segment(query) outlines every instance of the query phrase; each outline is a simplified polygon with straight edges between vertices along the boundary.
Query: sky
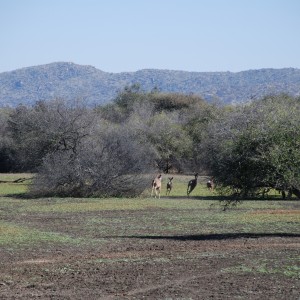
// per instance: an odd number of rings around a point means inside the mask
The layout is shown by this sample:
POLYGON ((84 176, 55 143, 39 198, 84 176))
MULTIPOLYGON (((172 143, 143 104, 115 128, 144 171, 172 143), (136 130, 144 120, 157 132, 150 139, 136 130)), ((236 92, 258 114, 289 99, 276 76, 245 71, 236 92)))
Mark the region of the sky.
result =
POLYGON ((145 69, 161 69, 206 72, 226 71, 237 72, 251 69, 272 68, 300 68, 300 0, 294 0, 0 0, 0 72, 12 71, 20 68, 59 62, 71 62, 82 65, 90 65, 107 72, 129 72, 145 69))

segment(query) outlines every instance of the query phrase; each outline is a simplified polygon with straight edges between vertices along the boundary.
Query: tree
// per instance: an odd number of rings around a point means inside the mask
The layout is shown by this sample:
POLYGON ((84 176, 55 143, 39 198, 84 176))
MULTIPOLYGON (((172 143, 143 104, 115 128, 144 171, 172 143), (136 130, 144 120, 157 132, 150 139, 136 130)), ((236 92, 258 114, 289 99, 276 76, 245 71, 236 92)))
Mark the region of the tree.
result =
POLYGON ((19 107, 10 115, 9 127, 20 162, 26 170, 37 172, 30 190, 33 194, 42 196, 46 195, 75 196, 135 196, 141 193, 150 182, 145 173, 151 171, 151 164, 154 160, 152 146, 145 142, 141 143, 135 130, 123 123, 120 125, 103 120, 97 112, 87 108, 80 102, 68 102, 61 100, 45 102, 38 102, 33 108, 19 107))
POLYGON ((237 107, 226 114, 215 122, 210 125, 208 138, 206 142, 201 146, 203 155, 202 160, 215 178, 219 185, 233 189, 237 195, 241 195, 245 196, 257 194, 266 188, 275 188, 282 191, 288 191, 300 197, 300 150, 300 101, 285 95, 269 97, 245 105, 237 107))
POLYGON ((198 96, 171 93, 167 94, 154 91, 146 93, 141 91, 137 85, 126 89, 118 95, 113 104, 108 105, 100 110, 102 116, 106 119, 115 123, 121 124, 128 124, 132 129, 134 128, 140 140, 148 140, 156 150, 156 161, 158 169, 168 172, 172 169, 179 171, 188 170, 191 161, 192 145, 193 145, 189 131, 184 128, 184 122, 191 119, 185 115, 194 111, 194 107, 205 106, 204 100, 198 96))
POLYGON ((153 153, 150 145, 139 143, 130 128, 122 126, 118 126, 98 121, 97 125, 90 136, 85 139, 84 143, 80 143, 75 154, 70 148, 66 151, 57 151, 53 153, 49 153, 44 159, 42 164, 38 171, 38 175, 33 183, 32 189, 32 193, 40 195, 83 196, 98 196, 102 197, 111 196, 136 196, 142 193, 149 184, 150 179, 146 173, 151 172, 151 164, 153 161, 153 153))
POLYGON ((103 117, 108 120, 115 123, 119 123, 126 122, 129 117, 133 114, 136 106, 144 105, 147 101, 150 93, 146 93, 141 90, 139 84, 133 84, 135 85, 125 87, 123 91, 121 91, 113 101, 114 102, 109 104, 103 107, 99 108, 100 111, 103 117))
POLYGON ((16 109, 10 116, 8 128, 14 141, 15 149, 20 164, 19 168, 25 170, 34 171, 36 167, 40 166, 44 157, 48 154, 59 150, 66 151, 70 150, 75 153, 80 143, 89 133, 93 125, 94 115, 80 102, 76 101, 72 102, 68 102, 61 100, 55 100, 47 102, 40 101, 32 108, 21 106, 16 109))
POLYGON ((207 172, 205 165, 201 160, 201 156, 203 155, 202 145, 206 143, 209 138, 209 131, 208 127, 216 120, 221 117, 225 110, 225 108, 221 106, 215 104, 211 104, 204 102, 198 101, 188 108, 184 109, 180 112, 180 117, 183 129, 187 134, 192 142, 191 149, 193 159, 190 162, 190 169, 193 169, 195 172, 195 165, 198 173, 199 172, 203 173, 207 172))
POLYGON ((13 147, 13 142, 9 135, 8 130, 8 124, 9 114, 11 113, 11 109, 7 108, 2 108, 0 111, 0 173, 3 172, 9 172, 15 170, 16 163, 16 159, 15 154, 13 147))
POLYGON ((155 148, 158 154, 158 158, 157 161, 159 169, 160 169, 168 173, 170 169, 174 169, 178 171, 182 171, 185 167, 185 163, 191 158, 191 150, 192 142, 189 136, 183 129, 181 125, 178 121, 178 116, 176 113, 174 114, 162 112, 162 113, 154 115, 153 117, 149 119, 147 123, 148 127, 144 134, 155 148))
POLYGON ((205 103, 203 99, 201 97, 194 95, 187 95, 176 93, 168 93, 152 92, 154 93, 150 93, 150 101, 153 105, 154 111, 159 113, 162 112, 168 112, 181 111, 195 106, 196 105, 205 103))

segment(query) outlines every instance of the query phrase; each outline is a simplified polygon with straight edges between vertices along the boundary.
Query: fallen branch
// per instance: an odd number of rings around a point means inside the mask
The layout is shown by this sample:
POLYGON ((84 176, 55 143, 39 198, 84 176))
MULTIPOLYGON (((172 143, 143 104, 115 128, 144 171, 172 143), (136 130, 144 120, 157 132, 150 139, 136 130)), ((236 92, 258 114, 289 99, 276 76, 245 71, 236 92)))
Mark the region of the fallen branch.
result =
POLYGON ((33 178, 18 178, 18 179, 11 181, 4 180, 0 180, 0 183, 21 183, 27 180, 31 180, 33 178))

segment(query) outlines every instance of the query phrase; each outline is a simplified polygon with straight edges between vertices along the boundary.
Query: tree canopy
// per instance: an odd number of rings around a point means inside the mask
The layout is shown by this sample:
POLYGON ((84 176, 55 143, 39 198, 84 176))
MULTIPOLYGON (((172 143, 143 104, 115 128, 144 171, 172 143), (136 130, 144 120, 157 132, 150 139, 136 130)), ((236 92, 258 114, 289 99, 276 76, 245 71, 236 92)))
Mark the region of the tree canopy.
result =
POLYGON ((31 189, 35 194, 85 196, 135 196, 141 193, 149 183, 148 175, 157 171, 163 172, 200 173, 213 177, 218 186, 239 197, 258 196, 270 189, 276 189, 284 194, 300 196, 300 99, 284 95, 271 96, 239 105, 221 106, 215 103, 208 103, 199 96, 161 93, 157 90, 143 92, 137 84, 120 92, 114 101, 107 105, 90 109, 81 101, 70 101, 58 100, 37 102, 33 107, 20 106, 14 109, 0 110, 0 120, 1 124, 0 137, 1 141, 0 156, 2 160, 2 171, 13 170, 37 172, 31 189))
POLYGON ((299 170, 300 162, 300 104, 299 100, 281 94, 281 96, 269 97, 241 106, 237 107, 225 114, 210 126, 206 142, 201 145, 201 149, 205 155, 202 160, 220 185, 231 188, 236 194, 246 196, 259 193, 263 189, 268 188, 272 188, 300 195, 300 174, 299 170))

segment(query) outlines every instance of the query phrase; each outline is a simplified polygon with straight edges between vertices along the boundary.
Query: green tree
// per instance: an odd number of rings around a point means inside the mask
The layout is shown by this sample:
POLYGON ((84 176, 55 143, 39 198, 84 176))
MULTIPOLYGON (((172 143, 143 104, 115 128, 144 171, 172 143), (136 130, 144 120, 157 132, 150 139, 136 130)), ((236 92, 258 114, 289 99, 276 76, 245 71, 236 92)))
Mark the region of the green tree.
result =
POLYGON ((259 101, 255 101, 249 104, 237 107, 212 124, 211 124, 207 141, 201 146, 203 151, 202 162, 205 163, 219 185, 233 189, 239 195, 254 195, 267 188, 275 188, 282 191, 288 191, 300 197, 300 154, 300 120, 299 116, 300 112, 300 100, 283 95, 274 97, 267 97, 259 101))
POLYGON ((190 125, 185 126, 187 122, 192 123, 192 119, 201 118, 200 122, 206 123, 202 118, 209 119, 209 106, 201 97, 193 95, 187 95, 172 93, 161 93, 155 90, 151 92, 142 92, 138 86, 131 86, 120 93, 113 103, 104 107, 100 111, 102 117, 112 122, 120 124, 127 124, 136 131, 140 140, 149 141, 156 150, 156 161, 158 169, 168 172, 172 169, 179 171, 189 170, 191 164, 193 147, 192 138, 193 140, 192 130, 190 125), (199 112, 199 107, 205 107, 201 116, 196 116, 195 111, 199 112))
POLYGON ((103 118, 107 119, 111 122, 118 123, 126 122, 129 117, 134 113, 136 107, 140 107, 140 106, 145 104, 146 100, 148 99, 149 93, 145 93, 140 89, 140 85, 134 83, 134 85, 123 88, 125 89, 119 93, 112 103, 99 108, 99 110, 103 118))
POLYGON ((12 139, 9 134, 8 128, 8 124, 9 116, 12 111, 12 109, 6 108, 2 108, 0 111, 0 172, 7 172, 14 171, 16 167, 17 164, 16 159, 14 148, 14 144, 12 139))
POLYGON ((191 157, 191 153, 192 141, 179 122, 177 114, 167 114, 163 112, 155 115, 148 120, 148 126, 145 134, 150 142, 155 148, 157 150, 159 159, 157 159, 158 167, 162 170, 168 173, 170 169, 174 169, 178 171, 183 171, 185 168, 185 164, 191 157))

